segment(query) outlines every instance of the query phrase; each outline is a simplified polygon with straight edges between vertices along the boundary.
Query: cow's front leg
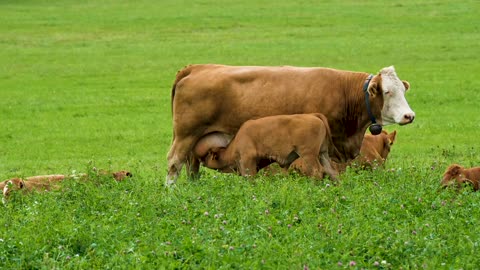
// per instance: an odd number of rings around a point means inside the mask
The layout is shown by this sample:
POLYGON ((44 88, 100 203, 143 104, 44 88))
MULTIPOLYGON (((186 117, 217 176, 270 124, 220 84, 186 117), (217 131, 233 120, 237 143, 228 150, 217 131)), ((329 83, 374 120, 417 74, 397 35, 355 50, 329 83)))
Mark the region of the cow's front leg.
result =
POLYGON ((173 140, 172 145, 167 156, 168 162, 168 173, 166 179, 165 186, 171 186, 175 184, 178 177, 185 162, 186 163, 192 148, 194 144, 198 138, 192 136, 189 137, 181 138, 181 139, 177 137, 173 140))

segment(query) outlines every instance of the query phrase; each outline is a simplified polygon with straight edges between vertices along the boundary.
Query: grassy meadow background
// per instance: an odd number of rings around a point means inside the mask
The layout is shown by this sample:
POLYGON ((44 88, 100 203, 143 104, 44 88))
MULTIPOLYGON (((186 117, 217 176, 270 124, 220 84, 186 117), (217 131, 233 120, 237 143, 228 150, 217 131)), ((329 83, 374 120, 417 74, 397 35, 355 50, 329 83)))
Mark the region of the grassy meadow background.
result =
POLYGON ((16 193, 5 206, 0 207, 0 268, 9 269, 305 269, 474 269, 480 265, 479 244, 480 195, 467 190, 460 192, 437 190, 445 167, 454 162, 469 166, 480 165, 479 54, 480 27, 478 23, 479 1, 235 1, 109 1, 83 1, 1 0, 0 7, 0 179, 41 174, 86 172, 92 175, 90 183, 67 181, 62 191, 24 196, 16 193), (388 126, 387 131, 397 130, 398 134, 385 170, 345 173, 339 185, 315 181, 296 175, 269 177, 260 176, 252 183, 233 175, 224 175, 203 169, 200 180, 188 181, 183 174, 175 190, 165 189, 166 157, 172 135, 170 92, 177 70, 190 63, 219 63, 235 65, 279 65, 320 66, 375 73, 385 66, 394 65, 400 78, 411 82, 406 97, 416 114, 415 122, 407 126, 388 126), (127 169, 135 175, 131 180, 119 183, 93 175, 92 167, 114 170, 127 169))

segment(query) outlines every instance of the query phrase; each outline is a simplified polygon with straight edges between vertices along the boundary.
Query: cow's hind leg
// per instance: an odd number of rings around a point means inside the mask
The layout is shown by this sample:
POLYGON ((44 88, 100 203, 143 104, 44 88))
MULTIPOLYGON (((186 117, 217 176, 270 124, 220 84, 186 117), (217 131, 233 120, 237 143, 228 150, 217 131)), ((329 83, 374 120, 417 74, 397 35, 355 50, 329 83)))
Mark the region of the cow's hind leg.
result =
POLYGON ((320 162, 324 169, 327 174, 332 180, 336 181, 338 180, 337 175, 338 175, 338 171, 331 166, 331 160, 328 151, 328 143, 324 143, 321 145, 319 158, 320 162))
POLYGON ((166 179, 165 186, 170 186, 176 183, 178 177, 184 164, 186 163, 189 156, 194 143, 197 138, 192 136, 179 140, 178 136, 174 140, 167 156, 168 164, 168 173, 166 179))
POLYGON ((331 165, 330 158, 327 151, 327 153, 322 153, 320 156, 320 162, 324 169, 327 174, 332 180, 337 181, 338 179, 337 177, 338 173, 331 165))

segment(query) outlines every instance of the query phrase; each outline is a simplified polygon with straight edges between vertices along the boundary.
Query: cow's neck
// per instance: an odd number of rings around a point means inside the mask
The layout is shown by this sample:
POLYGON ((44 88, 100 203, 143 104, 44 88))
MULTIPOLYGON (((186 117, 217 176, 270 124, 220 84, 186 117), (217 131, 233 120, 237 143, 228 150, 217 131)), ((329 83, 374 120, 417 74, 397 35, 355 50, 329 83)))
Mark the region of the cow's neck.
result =
POLYGON ((376 118, 373 114, 372 109, 372 107, 370 103, 370 95, 368 89, 370 83, 374 75, 370 74, 364 83, 362 90, 364 94, 367 113, 369 118, 371 122, 371 124, 369 128, 370 132, 374 135, 379 135, 382 129, 382 126, 376 122, 376 118))
MULTIPOLYGON (((334 139, 334 143, 338 150, 342 155, 339 159, 340 162, 345 162, 355 158, 359 153, 366 129, 370 126, 371 120, 368 114, 363 87, 365 80, 369 74, 365 73, 360 73, 352 76, 352 80, 346 82, 344 86, 345 96, 347 99, 345 103, 345 108, 338 108, 343 112, 337 120, 337 124, 333 123, 331 126, 334 139)), ((379 110, 378 105, 371 102, 371 107, 373 115, 377 118, 380 118, 381 107, 379 110)))

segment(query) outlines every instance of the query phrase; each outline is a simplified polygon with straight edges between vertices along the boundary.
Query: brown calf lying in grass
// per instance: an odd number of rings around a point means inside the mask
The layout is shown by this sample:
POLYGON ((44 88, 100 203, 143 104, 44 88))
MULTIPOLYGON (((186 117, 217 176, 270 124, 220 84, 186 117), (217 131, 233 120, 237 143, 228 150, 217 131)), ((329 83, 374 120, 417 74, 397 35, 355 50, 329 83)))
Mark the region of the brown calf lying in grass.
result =
POLYGON ((384 129, 380 134, 376 135, 366 134, 363 140, 359 155, 354 162, 358 165, 363 168, 373 168, 377 166, 383 166, 390 152, 392 146, 396 138, 396 130, 388 134, 384 129))
POLYGON ((41 176, 36 176, 28 177, 25 179, 18 178, 14 178, 4 181, 3 194, 6 199, 12 191, 21 190, 25 192, 29 192, 34 190, 37 191, 47 191, 57 189, 60 187, 56 184, 65 179, 65 175, 43 175, 41 176))
POLYGON ((467 169, 457 164, 451 164, 446 170, 444 174, 443 178, 441 182, 442 187, 453 186, 457 188, 461 188, 465 184, 472 184, 474 191, 479 190, 480 186, 480 167, 475 167, 467 169))
MULTIPOLYGON (((40 192, 59 189, 58 183, 68 178, 86 180, 89 175, 81 173, 83 174, 73 175, 67 176, 62 174, 50 175, 43 175, 27 177, 25 179, 19 178, 14 178, 6 180, 0 183, 0 188, 3 192, 4 198, 7 198, 12 191, 19 190, 26 192, 36 191, 40 192)), ((98 175, 112 175, 113 179, 117 181, 121 181, 128 177, 132 177, 132 174, 129 172, 124 170, 116 172, 110 173, 101 169, 98 173, 98 175)))
MULTIPOLYGON (((384 130, 378 135, 365 134, 360 151, 360 153, 355 159, 348 163, 336 163, 332 162, 332 166, 338 171, 341 172, 345 171, 348 166, 355 168, 364 169, 372 169, 379 166, 383 166, 390 152, 392 146, 396 138, 396 131, 389 133, 384 130)), ((301 172, 301 168, 306 165, 302 163, 304 161, 300 158, 294 161, 290 167, 290 169, 301 172)))
POLYGON ((329 154, 329 150, 333 145, 327 120, 322 114, 298 114, 294 115, 277 115, 246 121, 239 130, 227 147, 210 148, 207 155, 202 159, 205 166, 223 171, 233 171, 238 169, 239 173, 244 176, 255 175, 258 170, 274 162, 278 163, 281 167, 288 168, 293 161, 300 157, 305 165, 299 168, 303 174, 317 178, 323 178, 325 171, 332 179, 336 179, 337 172, 331 167, 329 154))

